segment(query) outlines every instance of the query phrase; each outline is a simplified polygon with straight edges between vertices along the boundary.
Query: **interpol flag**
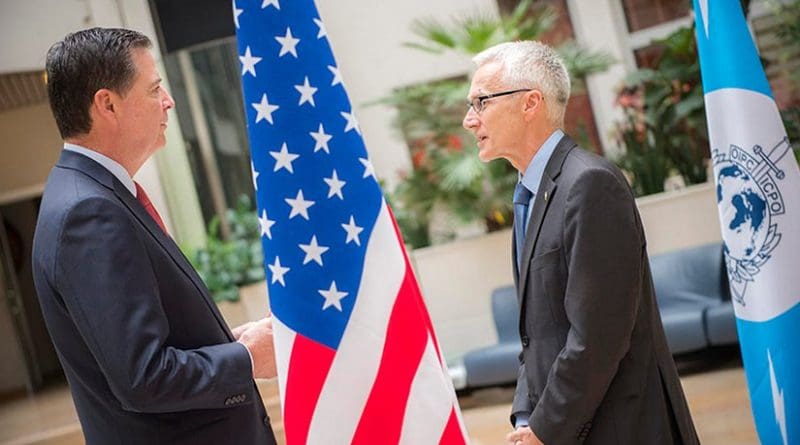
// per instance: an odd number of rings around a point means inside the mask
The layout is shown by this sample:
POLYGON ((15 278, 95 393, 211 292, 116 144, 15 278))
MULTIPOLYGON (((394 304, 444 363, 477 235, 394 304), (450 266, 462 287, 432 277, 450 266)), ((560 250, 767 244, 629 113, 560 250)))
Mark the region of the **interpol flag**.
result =
POLYGON ((725 255, 743 359, 757 431, 762 444, 800 444, 800 283, 800 173, 778 110, 743 15, 739 0, 694 0, 696 20, 696 36, 699 50, 720 221, 725 248, 725 255))
POLYGON ((320 17, 313 0, 236 0, 233 6, 256 193, 274 327, 286 444, 347 444, 351 443, 464 444, 466 440, 454 391, 426 309, 393 218, 380 189, 320 17))

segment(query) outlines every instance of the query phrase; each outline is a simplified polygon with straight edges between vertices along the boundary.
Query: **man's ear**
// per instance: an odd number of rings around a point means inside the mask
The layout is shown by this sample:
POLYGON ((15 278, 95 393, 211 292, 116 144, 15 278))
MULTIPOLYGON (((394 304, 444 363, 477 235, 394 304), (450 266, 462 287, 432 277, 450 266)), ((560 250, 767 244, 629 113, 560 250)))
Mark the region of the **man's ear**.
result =
POLYGON ((97 117, 103 120, 116 120, 116 100, 118 96, 111 90, 103 88, 96 92, 93 98, 92 108, 97 117))
POLYGON ((536 88, 524 94, 523 111, 526 120, 533 119, 538 114, 540 114, 544 106, 544 97, 542 92, 536 88))

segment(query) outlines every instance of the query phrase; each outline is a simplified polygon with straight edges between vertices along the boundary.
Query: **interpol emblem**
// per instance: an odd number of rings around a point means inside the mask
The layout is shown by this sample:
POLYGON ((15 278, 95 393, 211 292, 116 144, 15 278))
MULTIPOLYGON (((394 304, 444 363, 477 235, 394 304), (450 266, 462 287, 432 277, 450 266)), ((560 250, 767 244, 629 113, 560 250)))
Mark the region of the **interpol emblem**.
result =
POLYGON ((780 243, 781 235, 778 231, 777 217, 785 213, 784 202, 780 191, 779 182, 785 178, 785 173, 776 165, 791 149, 788 138, 784 138, 768 151, 756 144, 750 151, 732 144, 728 152, 721 152, 716 149, 712 150, 712 160, 717 177, 717 198, 721 216, 721 222, 725 243, 724 248, 726 265, 730 281, 733 300, 745 307, 745 295, 748 283, 754 281, 761 269, 771 258, 771 253, 780 243))

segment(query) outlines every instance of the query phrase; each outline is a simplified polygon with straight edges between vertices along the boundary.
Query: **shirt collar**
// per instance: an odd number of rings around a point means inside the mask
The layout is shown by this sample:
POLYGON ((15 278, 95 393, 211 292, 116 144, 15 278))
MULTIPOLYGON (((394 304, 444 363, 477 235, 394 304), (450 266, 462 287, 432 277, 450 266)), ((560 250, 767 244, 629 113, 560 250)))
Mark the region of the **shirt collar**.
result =
POLYGON ((556 129, 545 141, 536 153, 526 169, 524 174, 520 177, 520 182, 535 195, 537 192, 547 164, 558 143, 564 135, 563 131, 556 129))
POLYGON ((64 145, 64 149, 81 154, 93 160, 98 163, 115 176, 129 191, 135 198, 137 194, 135 184, 133 180, 125 169, 119 163, 108 157, 98 152, 82 146, 65 142, 64 145))

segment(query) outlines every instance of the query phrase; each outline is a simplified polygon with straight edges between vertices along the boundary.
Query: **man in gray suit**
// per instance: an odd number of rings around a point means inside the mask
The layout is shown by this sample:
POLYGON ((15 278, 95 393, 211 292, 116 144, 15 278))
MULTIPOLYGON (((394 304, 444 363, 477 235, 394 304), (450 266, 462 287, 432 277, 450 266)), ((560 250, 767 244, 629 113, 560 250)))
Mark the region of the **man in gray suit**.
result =
POLYGON ((132 179, 144 162, 165 144, 167 113, 175 104, 161 82, 147 37, 132 30, 94 28, 70 34, 49 50, 46 63, 50 104, 65 145, 60 158, 49 177, 43 194, 33 248, 34 280, 46 323, 65 372, 87 444, 173 445, 230 444, 276 444, 270 422, 253 379, 276 376, 271 327, 268 318, 230 331, 203 283, 176 245, 143 189, 132 179))
POLYGON ((514 195, 515 222, 513 247, 514 273, 520 308, 519 332, 522 345, 519 373, 511 417, 515 430, 506 439, 514 445, 611 444, 694 444, 699 443, 673 361, 668 349, 654 295, 643 228, 630 187, 619 170, 611 162, 581 149, 561 130, 570 90, 569 76, 563 62, 552 49, 540 43, 528 41, 501 44, 484 51, 473 59, 478 66, 469 91, 470 107, 462 124, 477 137, 481 161, 505 158, 521 173, 514 195))

